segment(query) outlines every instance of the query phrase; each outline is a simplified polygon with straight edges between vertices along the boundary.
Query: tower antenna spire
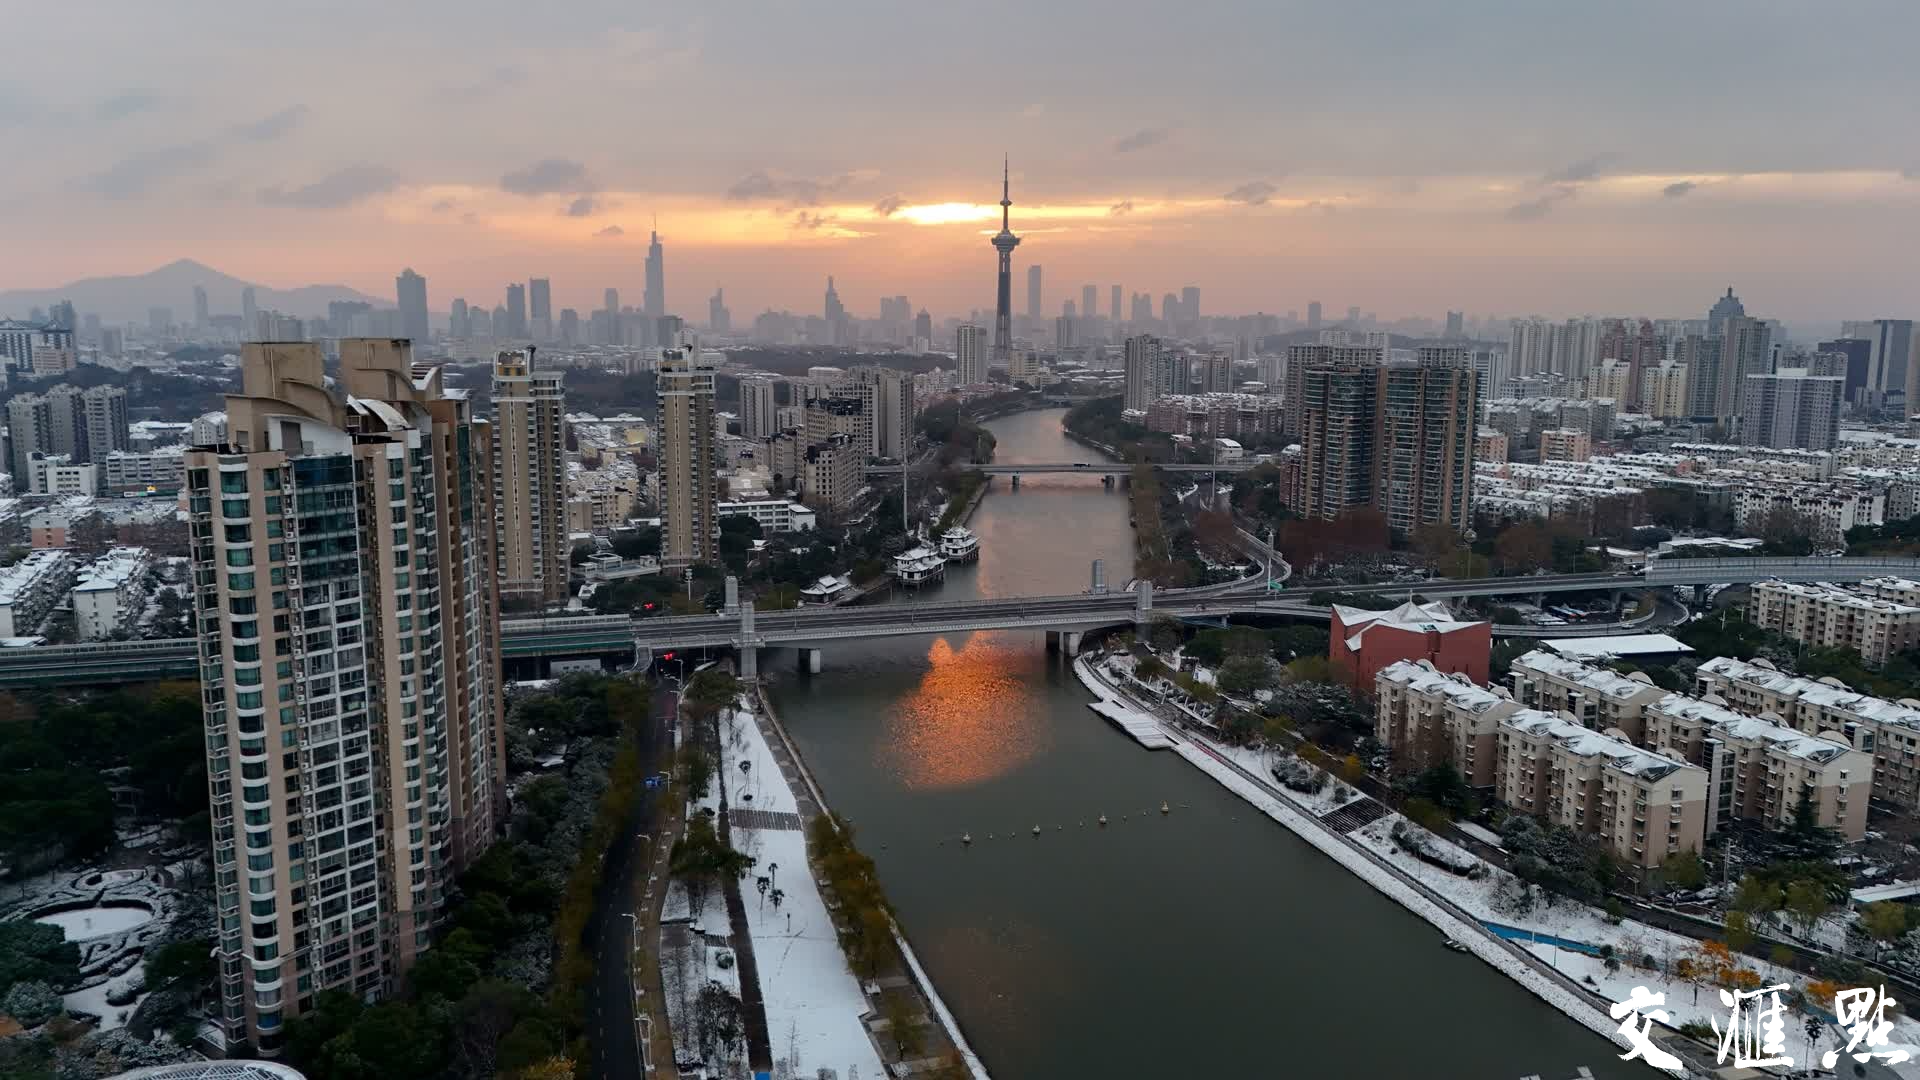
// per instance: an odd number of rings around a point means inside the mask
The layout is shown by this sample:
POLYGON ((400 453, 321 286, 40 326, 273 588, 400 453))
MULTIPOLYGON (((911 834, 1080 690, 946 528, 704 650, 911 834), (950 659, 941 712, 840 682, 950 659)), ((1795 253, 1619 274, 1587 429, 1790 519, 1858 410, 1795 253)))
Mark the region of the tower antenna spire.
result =
POLYGON ((1010 231, 1010 155, 1003 155, 1003 196, 1001 203, 1003 209, 1003 231, 1010 231))

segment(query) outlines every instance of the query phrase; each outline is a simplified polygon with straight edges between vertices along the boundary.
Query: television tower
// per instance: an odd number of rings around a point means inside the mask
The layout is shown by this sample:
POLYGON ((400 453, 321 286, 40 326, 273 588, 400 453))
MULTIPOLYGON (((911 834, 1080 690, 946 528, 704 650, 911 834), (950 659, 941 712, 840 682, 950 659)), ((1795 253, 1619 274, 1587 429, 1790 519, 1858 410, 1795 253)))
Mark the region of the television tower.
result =
POLYGON ((1010 368, 1012 344, 1011 325, 1011 254, 1021 240, 1010 231, 1010 209, 1011 203, 1009 191, 1010 164, 1003 158, 1003 197, 1000 203, 1003 209, 1003 225, 1001 231, 992 238, 991 243, 998 253, 998 281, 995 332, 991 363, 1010 368))

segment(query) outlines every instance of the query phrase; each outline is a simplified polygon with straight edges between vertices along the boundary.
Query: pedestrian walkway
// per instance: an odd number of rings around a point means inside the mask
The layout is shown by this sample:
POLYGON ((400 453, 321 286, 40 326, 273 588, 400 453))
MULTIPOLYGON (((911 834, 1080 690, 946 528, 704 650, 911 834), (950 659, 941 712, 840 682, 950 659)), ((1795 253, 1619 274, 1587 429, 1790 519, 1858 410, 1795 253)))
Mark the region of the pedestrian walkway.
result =
POLYGON ((729 811, 732 825, 743 829, 799 831, 805 827, 800 815, 789 812, 739 808, 735 807, 729 811))
POLYGON ((1388 815, 1390 811, 1380 803, 1370 798, 1362 797, 1321 815, 1319 820, 1341 833, 1352 833, 1388 815))

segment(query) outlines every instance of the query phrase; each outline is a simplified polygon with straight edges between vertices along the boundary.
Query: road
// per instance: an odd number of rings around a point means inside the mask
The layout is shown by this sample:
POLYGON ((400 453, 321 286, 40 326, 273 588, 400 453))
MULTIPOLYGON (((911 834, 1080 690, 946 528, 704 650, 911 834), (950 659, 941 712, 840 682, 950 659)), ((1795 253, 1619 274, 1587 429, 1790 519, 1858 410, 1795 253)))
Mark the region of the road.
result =
MULTIPOLYGON (((646 906, 649 857, 665 858, 666 850, 652 851, 653 844, 641 836, 658 836, 664 845, 666 829, 655 829, 666 798, 664 791, 641 789, 627 826, 609 848, 589 933, 593 943, 595 971, 587 1005, 587 1040, 591 1050, 590 1075, 601 1080, 645 1080, 635 1013, 636 999, 660 1003, 656 963, 643 964, 644 979, 653 985, 644 997, 636 997, 632 960, 636 936, 647 934, 626 914, 651 915, 646 906)), ((659 751, 671 745, 668 730, 676 715, 677 699, 672 690, 656 685, 651 715, 636 739, 644 772, 665 758, 659 751)), ((677 1077, 669 1053, 654 1052, 655 1078, 677 1077)), ((657 920, 649 921, 657 943, 657 920)), ((663 1017, 658 1034, 665 1035, 663 1017)), ((647 945, 649 958, 657 951, 647 945)))

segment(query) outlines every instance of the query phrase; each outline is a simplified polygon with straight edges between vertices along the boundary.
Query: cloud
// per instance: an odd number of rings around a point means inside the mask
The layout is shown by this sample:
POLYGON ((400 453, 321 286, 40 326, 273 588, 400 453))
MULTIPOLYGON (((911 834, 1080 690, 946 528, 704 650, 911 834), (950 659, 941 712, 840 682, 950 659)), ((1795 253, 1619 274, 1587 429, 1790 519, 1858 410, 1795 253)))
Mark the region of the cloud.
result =
POLYGON ((1130 153, 1157 145, 1164 142, 1171 137, 1172 131, 1171 127, 1141 129, 1116 141, 1113 146, 1113 152, 1120 154, 1130 153))
POLYGON ((430 208, 433 213, 442 213, 449 212, 457 206, 457 201, 449 196, 435 201, 430 208))
POLYGON ((860 179, 869 177, 874 174, 859 171, 844 173, 823 179, 789 176, 764 170, 755 170, 737 181, 726 190, 725 197, 732 201, 777 200, 782 209, 817 206, 825 195, 842 189, 860 179))
POLYGON ((498 184, 503 191, 530 196, 547 194, 591 192, 594 188, 582 163, 562 158, 548 158, 534 163, 525 168, 505 173, 498 184))
POLYGON ((278 187, 262 189, 258 198, 264 205, 305 209, 335 209, 345 207, 371 196, 390 191, 399 184, 401 177, 395 171, 379 165, 357 165, 338 170, 312 183, 290 190, 278 187))
POLYGON ((578 218, 589 216, 595 212, 598 207, 595 199, 589 195, 581 195, 573 200, 561 213, 565 216, 578 218))
POLYGON ((1571 184, 1561 184, 1534 199, 1511 206, 1505 212, 1506 218, 1511 221, 1522 222, 1538 220, 1548 215, 1556 203, 1574 198, 1579 189, 1571 184))
POLYGON ((468 81, 441 86, 433 91, 431 96, 441 101, 465 104, 476 98, 490 96, 523 84, 528 76, 525 70, 516 66, 502 65, 485 74, 468 81))
POLYGON ((1920 181, 1920 167, 1902 169, 1901 174, 1903 179, 1911 181, 1920 181))
POLYGON ((161 147, 132 154, 82 182, 83 187, 109 198, 122 199, 141 194, 156 183, 206 165, 215 158, 218 149, 213 142, 203 141, 161 147))
POLYGON ((1227 201, 1238 202, 1253 206, 1265 205, 1278 190, 1277 186, 1265 180, 1258 180, 1243 184, 1225 193, 1222 198, 1227 201))
POLYGON ((96 104, 93 111, 95 119, 104 122, 111 122, 152 108, 162 100, 158 95, 142 90, 127 90, 109 97, 96 104))
POLYGON ((1110 206, 1108 213, 1110 217, 1118 217, 1131 213, 1134 209, 1134 204, 1132 200, 1125 200, 1110 206))
POLYGON ((793 228, 816 231, 831 223, 834 219, 826 215, 800 210, 795 213, 792 222, 793 228))
POLYGON ((462 214, 460 219, 463 224, 470 225, 479 225, 480 219, 476 213, 470 211, 462 214))
POLYGON ((601 238, 616 238, 624 235, 625 231, 619 224, 611 224, 597 231, 593 236, 601 238))
POLYGON ((1693 180, 1685 180, 1672 183, 1665 186, 1662 190, 1663 197, 1676 198, 1682 197, 1702 186, 1693 180))
POLYGON ((248 142, 268 142, 284 136, 302 124, 310 111, 305 104, 296 104, 251 123, 239 125, 231 129, 231 134, 234 138, 248 142))
POLYGON ((1036 119, 1042 116, 1046 110, 1046 106, 1042 103, 1031 103, 1022 108, 1019 113, 1019 116, 1025 119, 1036 119))
POLYGON ((906 200, 898 194, 892 194, 881 198, 872 209, 882 217, 890 217, 906 205, 906 200))
POLYGON ((1566 184, 1583 182, 1595 179, 1603 173, 1608 166, 1621 155, 1611 152, 1603 152, 1574 162, 1560 169, 1545 175, 1540 182, 1544 184, 1566 184))

